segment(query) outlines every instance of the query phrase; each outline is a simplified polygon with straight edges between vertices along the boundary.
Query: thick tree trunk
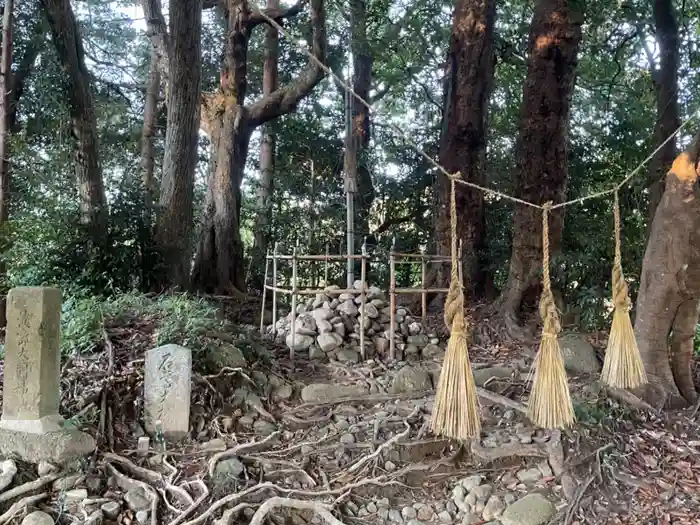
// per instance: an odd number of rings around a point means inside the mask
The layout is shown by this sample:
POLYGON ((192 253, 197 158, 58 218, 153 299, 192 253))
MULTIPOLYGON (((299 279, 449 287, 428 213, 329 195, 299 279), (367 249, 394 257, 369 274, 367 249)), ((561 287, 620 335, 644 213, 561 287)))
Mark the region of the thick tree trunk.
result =
POLYGON ((700 298, 700 207, 697 164, 700 159, 700 137, 696 137, 692 145, 675 159, 666 177, 664 193, 655 214, 643 262, 635 320, 635 331, 640 352, 651 384, 646 393, 650 402, 662 407, 669 396, 681 394, 687 401, 693 402, 696 396, 691 373, 691 359, 700 298), (660 392, 667 394, 656 397, 660 392))
POLYGON ((194 177, 197 160, 198 135, 200 116, 201 66, 201 36, 202 0, 170 0, 170 15, 168 67, 167 124, 163 170, 160 191, 159 212, 156 229, 156 242, 164 263, 164 273, 160 276, 159 289, 173 286, 183 289, 188 288, 191 262, 191 236, 194 189, 194 177))
MULTIPOLYGON (((250 135, 255 128, 269 121, 294 110, 301 99, 308 95, 324 76, 323 70, 312 60, 292 83, 277 89, 252 104, 244 105, 247 86, 247 52, 252 29, 265 21, 259 13, 251 12, 245 0, 227 0, 227 35, 219 90, 214 96, 207 99, 203 111, 206 118, 205 126, 213 140, 212 161, 199 246, 192 277, 194 287, 202 291, 220 294, 239 294, 244 288, 243 246, 240 235, 241 185, 248 151, 250 135)), ((322 62, 325 57, 326 34, 323 0, 311 0, 311 21, 313 32, 312 53, 322 62)), ((303 3, 288 9, 267 9, 269 15, 278 19, 296 15, 303 3)))
MULTIPOLYGON (((524 87, 516 152, 515 182, 516 196, 539 205, 549 201, 556 203, 565 200, 568 172, 568 126, 571 100, 579 46, 581 39, 581 20, 574 3, 566 0, 539 0, 536 6, 529 37, 528 70, 524 87)), ((524 205, 515 205, 513 224, 513 242, 508 281, 501 298, 501 307, 511 332, 517 331, 521 303, 528 289, 539 284, 542 256, 542 241, 541 210, 524 205)), ((557 210, 551 214, 549 232, 551 255, 559 252, 563 225, 563 210, 557 210)))
POLYGON ((152 46, 148 78, 147 82, 144 109, 144 118, 141 141, 141 159, 142 179, 145 195, 145 203, 147 222, 151 224, 153 204, 156 193, 155 188, 154 168, 155 164, 154 139, 156 132, 156 121, 160 90, 159 52, 152 46))
MULTIPOLYGON (((454 10, 448 62, 443 130, 440 155, 441 164, 451 172, 461 172, 463 179, 481 185, 485 185, 486 129, 487 111, 494 70, 493 42, 496 7, 496 0, 456 0, 454 10)), ((463 261, 465 284, 470 296, 477 299, 483 295, 485 280, 485 271, 482 256, 484 245, 484 198, 483 193, 458 184, 456 188, 456 203, 459 220, 457 233, 463 244, 463 261)), ((436 181, 437 212, 435 218, 436 247, 439 254, 450 254, 450 184, 446 177, 439 175, 436 181)), ((449 269, 444 267, 438 278, 440 286, 445 287, 449 278, 449 269)))
POLYGON ((93 99, 89 83, 89 73, 86 68, 82 41, 69 0, 41 0, 50 25, 54 43, 61 62, 67 74, 66 87, 73 127, 73 134, 77 144, 75 168, 80 197, 81 218, 83 222, 92 226, 97 235, 101 235, 105 230, 107 222, 107 209, 99 155, 99 147, 93 99))
MULTIPOLYGON (((260 182, 257 194, 257 200, 258 214, 256 220, 256 226, 254 234, 255 252, 254 257, 260 264, 255 266, 264 267, 264 259, 267 249, 270 232, 271 208, 275 154, 275 143, 276 137, 271 124, 266 124, 263 129, 260 151, 260 182)), ((278 86, 279 32, 273 27, 269 26, 266 30, 265 39, 265 52, 263 78, 263 96, 270 95, 278 86)), ((279 9, 279 0, 267 0, 268 9, 279 9)), ((257 288, 262 283, 255 283, 257 288)))
POLYGON ((108 213, 100 160, 99 145, 93 99, 90 87, 90 75, 86 67, 82 40, 71 5, 69 0, 40 0, 45 12, 49 23, 54 44, 61 63, 66 74, 66 92, 76 145, 75 169, 79 192, 81 216, 82 222, 91 227, 95 242, 101 242, 107 227, 108 213))
MULTIPOLYGON (((656 145, 662 144, 677 128, 680 124, 678 100, 679 35, 672 0, 653 0, 653 12, 656 28, 656 40, 659 46, 660 66, 658 71, 653 69, 654 64, 649 64, 652 68, 652 77, 656 91, 657 113, 654 136, 656 145)), ((649 226, 647 230, 647 237, 650 233, 656 209, 664 192, 664 183, 665 175, 670 168, 677 153, 676 140, 669 140, 654 157, 650 163, 649 176, 649 226)))

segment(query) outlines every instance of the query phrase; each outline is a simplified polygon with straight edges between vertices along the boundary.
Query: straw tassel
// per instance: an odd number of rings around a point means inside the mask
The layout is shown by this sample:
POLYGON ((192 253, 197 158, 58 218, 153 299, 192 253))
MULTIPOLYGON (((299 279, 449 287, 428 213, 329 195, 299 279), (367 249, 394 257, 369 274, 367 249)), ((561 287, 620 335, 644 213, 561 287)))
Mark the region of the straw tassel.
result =
POLYGON ((535 374, 527 411, 528 417, 535 425, 544 428, 566 428, 576 420, 568 386, 567 377, 557 337, 561 329, 559 317, 551 288, 549 265, 549 252, 548 217, 553 205, 551 201, 544 204, 542 229, 543 241, 543 290, 539 306, 539 312, 543 322, 543 331, 538 353, 533 364, 535 374))
POLYGON ((627 283, 625 281, 621 263, 621 226, 618 191, 614 193, 614 201, 615 255, 612 276, 613 300, 614 309, 613 316, 603 368, 601 374, 601 381, 609 386, 626 389, 631 388, 636 388, 648 382, 636 340, 629 313, 631 305, 627 283))
POLYGON ((436 434, 458 440, 466 441, 479 435, 481 428, 479 414, 478 400, 475 383, 468 353, 467 336, 467 325, 464 314, 464 298, 458 270, 455 190, 455 180, 461 176, 458 172, 450 177, 451 267, 451 279, 445 305, 445 323, 451 331, 444 362, 438 383, 431 423, 431 430, 436 434))

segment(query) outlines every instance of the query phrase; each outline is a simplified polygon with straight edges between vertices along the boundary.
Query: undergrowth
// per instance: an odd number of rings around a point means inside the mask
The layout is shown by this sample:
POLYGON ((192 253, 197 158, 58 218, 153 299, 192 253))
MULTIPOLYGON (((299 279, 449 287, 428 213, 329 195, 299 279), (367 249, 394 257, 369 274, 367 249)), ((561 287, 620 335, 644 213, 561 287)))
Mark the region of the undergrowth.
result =
POLYGON ((103 326, 126 324, 132 321, 147 320, 155 326, 156 345, 173 343, 185 346, 195 351, 204 349, 210 342, 206 334, 215 331, 231 331, 233 328, 217 317, 217 307, 204 299, 184 294, 163 295, 157 296, 133 293, 106 298, 100 297, 68 298, 64 301, 62 317, 61 350, 67 354, 93 352, 103 342, 103 326))

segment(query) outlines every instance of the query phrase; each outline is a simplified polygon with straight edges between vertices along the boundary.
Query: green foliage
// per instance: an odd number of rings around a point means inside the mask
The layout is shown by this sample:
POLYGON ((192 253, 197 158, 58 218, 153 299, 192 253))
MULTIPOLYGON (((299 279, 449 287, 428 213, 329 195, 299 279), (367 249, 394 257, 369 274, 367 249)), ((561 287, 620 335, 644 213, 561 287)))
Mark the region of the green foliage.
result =
POLYGON ((224 329, 224 323, 218 319, 218 311, 216 307, 203 299, 189 296, 184 294, 155 296, 133 293, 128 293, 105 298, 96 296, 70 297, 64 301, 62 319, 62 351, 66 354, 92 352, 102 343, 104 326, 112 324, 124 325, 135 319, 142 320, 154 324, 154 344, 159 345, 173 343, 188 347, 196 352, 207 348, 211 343, 206 333, 224 329))

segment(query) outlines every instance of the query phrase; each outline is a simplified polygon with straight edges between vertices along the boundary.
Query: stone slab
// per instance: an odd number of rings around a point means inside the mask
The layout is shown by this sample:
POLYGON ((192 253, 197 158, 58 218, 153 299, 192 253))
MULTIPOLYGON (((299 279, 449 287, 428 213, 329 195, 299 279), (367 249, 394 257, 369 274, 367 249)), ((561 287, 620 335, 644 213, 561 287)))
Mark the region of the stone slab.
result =
POLYGON ((96 441, 88 434, 75 430, 66 430, 54 432, 42 433, 26 432, 4 428, 0 428, 0 455, 7 457, 17 457, 25 461, 36 464, 43 460, 58 465, 64 465, 92 453, 96 447, 96 441))
POLYGON ((146 431, 152 434, 156 434, 157 428, 156 422, 160 421, 164 439, 176 441, 185 438, 189 432, 189 422, 191 391, 192 354, 190 349, 174 344, 169 344, 147 351, 145 358, 144 401, 144 416, 146 431))
MULTIPOLYGON (((42 420, 51 427, 50 419, 55 419, 59 412, 60 366, 60 328, 61 294, 59 288, 39 287, 21 287, 11 289, 7 297, 7 321, 5 349, 3 397, 3 409, 2 418, 3 422, 42 420)), ((44 423, 40 423, 34 431, 42 431, 44 423)))

